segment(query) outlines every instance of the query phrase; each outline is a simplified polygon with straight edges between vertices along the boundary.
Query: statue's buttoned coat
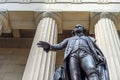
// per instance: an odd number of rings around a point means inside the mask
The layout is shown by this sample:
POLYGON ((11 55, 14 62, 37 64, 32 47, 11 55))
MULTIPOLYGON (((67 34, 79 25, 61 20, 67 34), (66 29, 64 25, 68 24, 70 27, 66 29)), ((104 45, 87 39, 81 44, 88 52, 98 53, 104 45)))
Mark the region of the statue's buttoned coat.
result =
MULTIPOLYGON (((70 80, 67 74, 67 65, 68 67, 67 62, 68 59, 67 58, 73 49, 73 46, 76 40, 80 38, 86 41, 87 45, 88 46, 90 51, 88 53, 90 52, 94 59, 96 63, 99 73, 103 75, 101 77, 100 75, 100 80, 109 80, 109 76, 108 71, 107 63, 105 63, 101 64, 99 60, 99 56, 100 56, 104 57, 103 53, 101 51, 97 46, 95 43, 95 39, 91 37, 86 36, 78 37, 74 36, 69 38, 64 39, 61 43, 52 45, 50 46, 50 50, 60 50, 64 48, 67 48, 65 49, 64 58, 64 62, 65 66, 64 64, 65 70, 65 80, 70 80)), ((83 80, 82 78, 81 80, 83 80)))

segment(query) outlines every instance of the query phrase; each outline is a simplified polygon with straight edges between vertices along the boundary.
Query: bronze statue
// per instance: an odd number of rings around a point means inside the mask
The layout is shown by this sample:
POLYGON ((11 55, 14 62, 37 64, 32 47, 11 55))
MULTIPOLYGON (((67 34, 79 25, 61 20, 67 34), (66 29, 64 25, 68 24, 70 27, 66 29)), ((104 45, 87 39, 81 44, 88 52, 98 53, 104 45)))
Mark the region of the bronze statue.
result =
POLYGON ((39 47, 43 47, 43 49, 47 52, 55 50, 60 50, 64 48, 66 48, 64 55, 64 66, 65 80, 109 80, 109 75, 106 61, 104 56, 100 49, 99 49, 95 43, 96 40, 92 37, 88 36, 85 36, 86 29, 83 29, 85 28, 81 25, 80 24, 76 25, 72 32, 73 37, 67 38, 61 42, 62 43, 52 45, 48 43, 43 41, 39 41, 38 46, 39 47))

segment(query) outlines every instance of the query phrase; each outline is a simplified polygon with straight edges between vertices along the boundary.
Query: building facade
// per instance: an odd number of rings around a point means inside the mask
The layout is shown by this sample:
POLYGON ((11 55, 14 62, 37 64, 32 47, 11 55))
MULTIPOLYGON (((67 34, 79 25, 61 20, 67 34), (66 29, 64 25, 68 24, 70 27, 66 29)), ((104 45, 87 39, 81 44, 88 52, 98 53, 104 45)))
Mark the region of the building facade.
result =
MULTIPOLYGON (((120 26, 120 12, 119 14, 120 6, 120 1, 116 0, 93 0, 95 1, 89 0, 19 0, 1 0, 0 3, 0 32, 1 36, 3 43, 2 42, 0 43, 4 46, 0 46, 0 48, 9 46, 9 38, 6 43, 4 34, 5 36, 7 33, 7 37, 8 37, 12 36, 13 40, 22 40, 24 36, 25 38, 25 31, 27 34, 27 30, 31 30, 28 34, 29 36, 33 35, 31 31, 35 31, 35 35, 33 34, 34 38, 33 41, 28 39, 28 42, 31 41, 32 45, 28 45, 31 46, 30 51, 25 68, 23 75, 21 79, 24 80, 49 80, 51 79, 56 67, 62 64, 62 55, 58 53, 62 53, 65 51, 61 51, 55 52, 49 52, 47 55, 43 50, 43 49, 37 47, 37 45, 36 45, 38 41, 44 41, 48 42, 52 44, 58 43, 62 39, 71 35, 70 32, 74 27, 77 24, 82 24, 87 30, 87 35, 90 35, 96 38, 96 42, 100 48, 103 52, 107 60, 111 80, 120 80, 120 70, 119 72, 120 66, 120 42, 118 32, 119 34, 120 26)), ((27 39, 24 39, 22 43, 23 43, 24 48, 26 45, 27 39)))

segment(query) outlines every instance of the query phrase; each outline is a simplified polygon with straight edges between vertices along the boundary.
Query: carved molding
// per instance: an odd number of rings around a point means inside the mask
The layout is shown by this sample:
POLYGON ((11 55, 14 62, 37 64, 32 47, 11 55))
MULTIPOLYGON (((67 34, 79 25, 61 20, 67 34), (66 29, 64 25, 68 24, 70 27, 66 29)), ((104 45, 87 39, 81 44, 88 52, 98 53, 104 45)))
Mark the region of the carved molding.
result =
POLYGON ((57 1, 55 0, 46 0, 45 3, 55 3, 57 1))
POLYGON ((90 34, 94 34, 94 27, 97 22, 102 18, 108 18, 112 20, 116 26, 117 28, 118 26, 118 22, 119 18, 118 17, 119 13, 115 12, 117 13, 113 12, 114 13, 110 12, 91 12, 90 15, 90 34))
POLYGON ((69 3, 67 2, 72 3, 95 3, 98 4, 96 3, 100 4, 113 3, 120 3, 120 1, 118 0, 119 1, 114 0, 116 1, 110 0, 94 0, 96 1, 93 0, 89 1, 91 0, 85 1, 87 0, 83 1, 85 0, 70 0, 72 1, 66 0, 0 0, 0 3, 7 3, 5 2, 9 3, 10 1, 10 3, 14 2, 21 3, 37 3, 35 2, 42 3, 55 3, 59 2, 57 3, 62 2, 63 4, 63 2, 67 3, 65 2, 69 3))
POLYGON ((82 3, 82 0, 73 0, 73 3, 82 3))
POLYGON ((60 12, 55 12, 48 11, 44 12, 35 12, 35 20, 37 25, 41 19, 47 17, 53 18, 56 22, 58 27, 58 32, 61 33, 62 33, 62 13, 60 12))
POLYGON ((2 28, 2 32, 5 33, 11 33, 11 29, 9 20, 8 11, 4 10, 5 11, 0 11, 0 20, 2 28))
POLYGON ((118 14, 120 13, 115 13, 107 12, 103 12, 100 14, 100 18, 108 18, 112 20, 116 26, 117 28, 118 22, 118 14))
POLYGON ((30 3, 31 0, 20 0, 20 3, 30 3))
POLYGON ((98 4, 99 3, 109 3, 109 1, 107 0, 99 0, 98 4))

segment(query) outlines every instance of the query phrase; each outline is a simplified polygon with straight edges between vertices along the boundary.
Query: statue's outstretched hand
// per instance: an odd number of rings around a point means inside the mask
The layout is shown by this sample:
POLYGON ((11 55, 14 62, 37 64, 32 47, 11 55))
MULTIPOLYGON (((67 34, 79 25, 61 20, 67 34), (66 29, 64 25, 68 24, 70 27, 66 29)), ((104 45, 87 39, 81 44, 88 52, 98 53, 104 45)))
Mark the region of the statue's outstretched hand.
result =
POLYGON ((42 41, 40 41, 37 43, 38 47, 42 47, 44 50, 45 51, 48 53, 50 49, 50 44, 46 42, 42 41))

